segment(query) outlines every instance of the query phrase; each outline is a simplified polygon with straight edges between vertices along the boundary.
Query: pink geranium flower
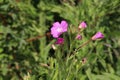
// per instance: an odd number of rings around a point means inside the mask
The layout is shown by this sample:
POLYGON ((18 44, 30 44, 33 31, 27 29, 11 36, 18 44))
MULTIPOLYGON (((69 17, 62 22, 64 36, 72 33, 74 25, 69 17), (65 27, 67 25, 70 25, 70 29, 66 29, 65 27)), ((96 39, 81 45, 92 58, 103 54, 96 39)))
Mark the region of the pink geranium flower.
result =
POLYGON ((87 27, 87 25, 84 21, 80 23, 78 28, 81 29, 83 29, 87 27))
POLYGON ((97 32, 91 39, 93 40, 100 39, 104 38, 104 36, 101 32, 97 32))
POLYGON ((57 38, 57 42, 56 40, 55 44, 63 44, 64 42, 64 38, 57 38))
POLYGON ((68 23, 67 22, 63 20, 63 21, 60 22, 62 23, 56 22, 54 23, 51 29, 51 33, 54 38, 58 38, 61 34, 67 31, 68 23))

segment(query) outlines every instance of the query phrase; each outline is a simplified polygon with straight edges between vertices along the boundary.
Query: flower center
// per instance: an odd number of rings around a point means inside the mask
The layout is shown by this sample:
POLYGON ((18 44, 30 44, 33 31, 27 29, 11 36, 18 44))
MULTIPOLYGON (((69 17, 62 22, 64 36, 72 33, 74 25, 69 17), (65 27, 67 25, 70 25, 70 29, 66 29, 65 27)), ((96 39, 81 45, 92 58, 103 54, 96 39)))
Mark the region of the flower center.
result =
POLYGON ((62 28, 57 28, 57 32, 62 32, 62 28))

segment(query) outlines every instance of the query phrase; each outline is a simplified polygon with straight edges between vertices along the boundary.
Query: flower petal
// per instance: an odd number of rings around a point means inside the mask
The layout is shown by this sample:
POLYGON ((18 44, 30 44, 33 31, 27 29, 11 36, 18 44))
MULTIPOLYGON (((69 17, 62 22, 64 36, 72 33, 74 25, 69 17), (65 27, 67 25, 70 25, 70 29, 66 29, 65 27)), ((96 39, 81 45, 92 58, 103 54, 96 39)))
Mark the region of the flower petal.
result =
POLYGON ((59 22, 55 22, 54 24, 53 22, 53 27, 60 27, 61 26, 59 22))
POLYGON ((63 32, 66 32, 67 31, 68 23, 67 22, 63 20, 62 22, 61 20, 61 26, 63 30, 63 32))
POLYGON ((57 38, 58 36, 57 32, 56 31, 56 27, 52 27, 51 29, 51 33, 54 38, 57 38))

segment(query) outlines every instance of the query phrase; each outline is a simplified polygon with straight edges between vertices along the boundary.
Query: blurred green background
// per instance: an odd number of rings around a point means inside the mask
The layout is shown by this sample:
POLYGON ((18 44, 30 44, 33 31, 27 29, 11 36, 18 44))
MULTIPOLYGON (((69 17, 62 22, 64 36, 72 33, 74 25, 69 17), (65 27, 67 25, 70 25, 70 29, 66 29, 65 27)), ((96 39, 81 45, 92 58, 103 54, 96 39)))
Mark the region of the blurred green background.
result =
POLYGON ((0 0, 0 80, 120 80, 120 0, 0 0), (75 33, 66 33, 64 37, 65 37, 67 43, 65 43, 64 50, 61 52, 56 52, 51 48, 51 44, 53 44, 54 40, 49 34, 50 29, 52 25, 55 21, 66 20, 69 24, 69 29, 73 30, 78 27, 79 23, 82 21, 86 21, 87 25, 87 29, 83 32, 84 36, 83 35, 84 41, 74 41, 73 37, 77 34, 75 33), (58 59, 54 57, 54 53, 60 54, 62 53, 66 53, 72 52, 73 49, 77 47, 81 44, 86 41, 94 34, 100 30, 105 36, 105 38, 99 41, 94 41, 89 44, 79 51, 76 57, 77 61, 76 63, 73 59, 68 59, 68 61, 64 62, 64 59, 58 59), (87 62, 84 66, 80 66, 80 62, 85 55, 87 55, 87 62), (74 42, 75 45, 71 45, 71 42, 74 42), (72 46, 70 49, 68 45, 72 46))

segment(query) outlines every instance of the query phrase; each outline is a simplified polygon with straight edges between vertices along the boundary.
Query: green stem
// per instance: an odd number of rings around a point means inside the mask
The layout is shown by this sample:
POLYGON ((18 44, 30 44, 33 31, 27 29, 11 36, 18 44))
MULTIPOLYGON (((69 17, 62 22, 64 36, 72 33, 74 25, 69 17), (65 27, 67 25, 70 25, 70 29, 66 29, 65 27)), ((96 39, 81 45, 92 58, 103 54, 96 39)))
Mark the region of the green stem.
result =
POLYGON ((81 45, 77 48, 76 48, 74 52, 76 52, 81 48, 86 45, 93 40, 90 40, 92 39, 89 40, 81 45))

